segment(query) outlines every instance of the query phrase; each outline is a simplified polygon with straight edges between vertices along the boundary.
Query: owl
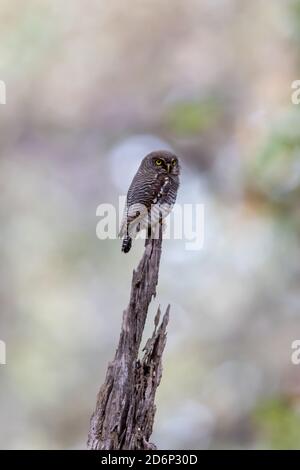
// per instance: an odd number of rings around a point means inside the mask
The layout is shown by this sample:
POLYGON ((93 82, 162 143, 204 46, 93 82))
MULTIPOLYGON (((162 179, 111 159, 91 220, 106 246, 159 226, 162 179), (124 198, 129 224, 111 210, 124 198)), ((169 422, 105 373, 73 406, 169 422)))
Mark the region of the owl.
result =
POLYGON ((171 211, 176 200, 179 183, 180 167, 178 159, 176 155, 169 151, 162 150, 152 152, 143 159, 137 172, 132 181, 127 194, 126 205, 119 235, 123 239, 122 246, 122 250, 125 254, 131 249, 132 241, 141 230, 146 230, 148 237, 154 234, 160 220, 164 220, 171 211))

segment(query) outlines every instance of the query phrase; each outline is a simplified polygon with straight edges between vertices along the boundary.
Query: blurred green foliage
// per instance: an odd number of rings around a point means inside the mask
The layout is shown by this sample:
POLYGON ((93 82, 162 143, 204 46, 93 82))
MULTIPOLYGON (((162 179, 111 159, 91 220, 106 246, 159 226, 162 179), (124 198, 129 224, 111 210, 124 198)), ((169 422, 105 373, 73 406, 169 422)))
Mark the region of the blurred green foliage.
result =
POLYGON ((271 448, 275 450, 284 449, 284 450, 300 448, 300 413, 296 413, 292 406, 286 401, 280 398, 276 398, 266 401, 259 406, 257 408, 254 415, 258 431, 263 435, 263 439, 267 448, 271 448))
POLYGON ((169 129, 179 135, 184 135, 189 136, 198 134, 216 125, 217 120, 220 116, 221 111, 219 103, 212 98, 209 97, 201 101, 180 102, 175 104, 169 108, 166 119, 167 125, 169 129))
POLYGON ((290 14, 292 29, 292 33, 293 37, 296 42, 300 42, 300 1, 298 0, 292 0, 291 3, 290 14))
POLYGON ((272 129, 256 156, 251 163, 251 181, 267 198, 278 203, 284 203, 288 202, 292 207, 297 202, 300 194, 300 138, 299 130, 300 120, 300 113, 297 108, 292 111, 272 129))

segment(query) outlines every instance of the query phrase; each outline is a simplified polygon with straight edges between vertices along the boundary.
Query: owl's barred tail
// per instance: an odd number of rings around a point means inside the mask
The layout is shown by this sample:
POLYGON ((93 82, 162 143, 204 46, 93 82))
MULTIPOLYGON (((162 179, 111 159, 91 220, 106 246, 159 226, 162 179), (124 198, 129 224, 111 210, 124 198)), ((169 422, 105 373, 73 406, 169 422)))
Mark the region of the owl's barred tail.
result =
POLYGON ((122 246, 122 252, 127 253, 130 251, 132 244, 132 238, 128 236, 127 236, 123 239, 122 246))

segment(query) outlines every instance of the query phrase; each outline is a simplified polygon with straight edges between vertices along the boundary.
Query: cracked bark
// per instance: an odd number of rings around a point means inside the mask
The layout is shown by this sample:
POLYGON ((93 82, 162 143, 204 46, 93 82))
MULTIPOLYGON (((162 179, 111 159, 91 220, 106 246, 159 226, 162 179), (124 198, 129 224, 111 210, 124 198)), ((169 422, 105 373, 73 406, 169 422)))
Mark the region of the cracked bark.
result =
POLYGON ((166 330, 169 318, 169 305, 161 321, 161 312, 159 308, 155 317, 153 334, 148 340, 143 350, 143 358, 139 358, 140 347, 149 305, 152 299, 156 294, 162 245, 162 229, 160 228, 159 238, 146 240, 144 253, 137 269, 133 271, 130 299, 129 305, 124 312, 119 342, 114 359, 108 366, 105 381, 98 393, 96 407, 91 419, 88 440, 88 449, 100 450, 127 449, 135 450, 142 449, 156 449, 155 445, 150 442, 156 409, 155 402, 155 394, 161 380, 162 372, 162 356, 166 342, 166 330))

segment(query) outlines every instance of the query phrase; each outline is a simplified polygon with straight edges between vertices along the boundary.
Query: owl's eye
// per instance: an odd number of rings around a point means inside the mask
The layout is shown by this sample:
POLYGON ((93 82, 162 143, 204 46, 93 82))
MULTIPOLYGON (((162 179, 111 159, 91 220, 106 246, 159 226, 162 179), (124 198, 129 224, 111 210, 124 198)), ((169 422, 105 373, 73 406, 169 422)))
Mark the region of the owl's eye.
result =
POLYGON ((175 167, 177 163, 177 162, 174 158, 171 162, 172 166, 175 167))
POLYGON ((161 166, 162 164, 162 160, 161 159, 157 159, 155 162, 155 163, 157 166, 161 166))

